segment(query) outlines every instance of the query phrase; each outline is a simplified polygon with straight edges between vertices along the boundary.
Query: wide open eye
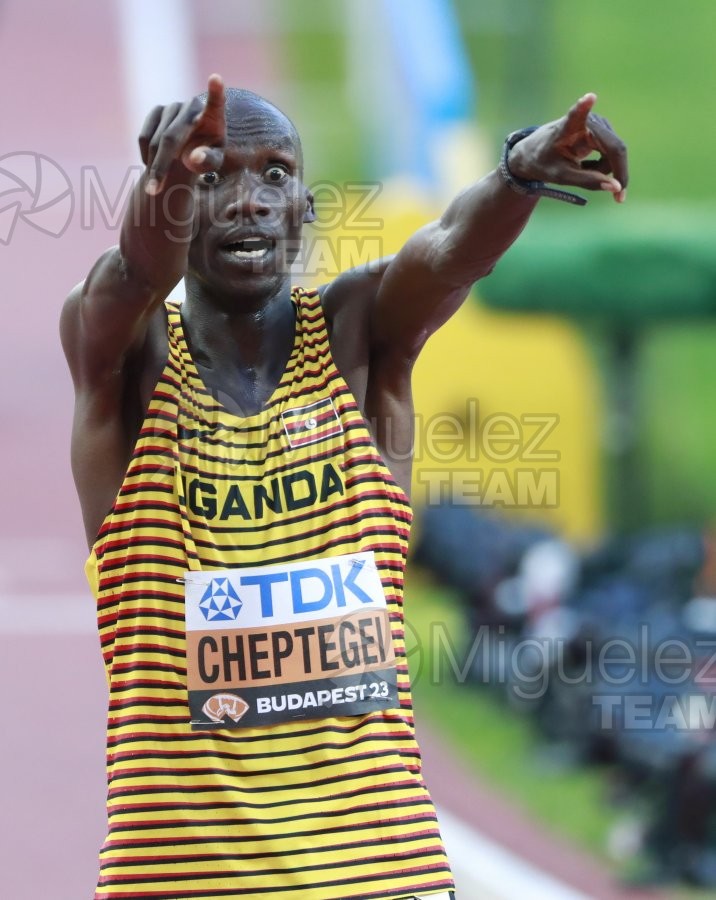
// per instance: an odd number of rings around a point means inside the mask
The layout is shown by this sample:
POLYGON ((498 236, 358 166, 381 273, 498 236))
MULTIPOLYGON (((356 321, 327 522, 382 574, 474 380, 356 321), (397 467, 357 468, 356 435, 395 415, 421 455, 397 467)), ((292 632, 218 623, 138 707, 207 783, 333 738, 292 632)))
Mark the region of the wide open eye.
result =
POLYGON ((287 177, 288 172, 286 168, 280 165, 275 164, 266 169, 265 176, 266 180, 271 183, 279 183, 287 177))
POLYGON ((207 185, 211 186, 216 184, 222 179, 218 172, 214 171, 208 171, 199 175, 198 180, 201 184, 207 185))

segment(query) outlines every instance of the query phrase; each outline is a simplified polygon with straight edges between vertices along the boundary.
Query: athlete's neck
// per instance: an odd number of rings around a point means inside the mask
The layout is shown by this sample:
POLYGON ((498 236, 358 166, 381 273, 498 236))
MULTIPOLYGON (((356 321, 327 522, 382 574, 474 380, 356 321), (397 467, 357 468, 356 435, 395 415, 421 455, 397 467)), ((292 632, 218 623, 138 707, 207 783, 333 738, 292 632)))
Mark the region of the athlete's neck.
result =
POLYGON ((274 391, 281 379, 292 351, 295 338, 295 308, 288 288, 285 293, 278 294, 258 308, 228 310, 205 302, 189 292, 182 308, 182 320, 186 339, 193 359, 208 389, 240 415, 252 415, 259 411, 274 391))

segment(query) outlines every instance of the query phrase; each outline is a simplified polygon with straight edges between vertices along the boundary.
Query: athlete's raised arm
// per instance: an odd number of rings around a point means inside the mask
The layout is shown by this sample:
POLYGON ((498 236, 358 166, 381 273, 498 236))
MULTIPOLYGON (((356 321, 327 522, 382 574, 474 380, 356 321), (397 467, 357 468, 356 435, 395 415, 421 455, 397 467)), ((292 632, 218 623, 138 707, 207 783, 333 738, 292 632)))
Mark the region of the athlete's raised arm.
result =
POLYGON ((624 200, 628 178, 625 146, 604 118, 591 112, 597 96, 590 92, 577 101, 564 117, 535 129, 510 146, 507 163, 461 193, 438 220, 421 229, 406 243, 385 272, 376 300, 371 331, 374 357, 384 363, 397 362, 399 367, 412 365, 426 339, 457 310, 474 282, 489 273, 526 224, 541 194, 533 192, 537 182, 573 186, 589 190, 610 192, 619 203, 624 200))
POLYGON ((134 189, 122 224, 119 246, 108 251, 97 261, 86 280, 72 291, 64 305, 59 327, 75 390, 72 441, 72 466, 90 546, 121 484, 143 417, 145 404, 161 369, 156 358, 166 334, 164 324, 159 337, 155 312, 185 272, 194 222, 194 185, 200 174, 221 167, 225 137, 224 88, 219 76, 211 76, 206 100, 196 97, 187 102, 155 108, 146 119, 138 140, 145 169, 134 189))
POLYGON ((62 340, 76 386, 101 381, 121 368, 127 353, 143 339, 150 314, 165 298, 184 274, 193 226, 194 185, 200 173, 220 168, 225 137, 224 90, 222 79, 214 74, 209 81, 207 99, 195 97, 189 101, 156 107, 147 117, 139 137, 140 152, 145 169, 135 187, 122 223, 119 246, 109 250, 97 261, 86 280, 72 292, 64 307, 61 325, 62 340))

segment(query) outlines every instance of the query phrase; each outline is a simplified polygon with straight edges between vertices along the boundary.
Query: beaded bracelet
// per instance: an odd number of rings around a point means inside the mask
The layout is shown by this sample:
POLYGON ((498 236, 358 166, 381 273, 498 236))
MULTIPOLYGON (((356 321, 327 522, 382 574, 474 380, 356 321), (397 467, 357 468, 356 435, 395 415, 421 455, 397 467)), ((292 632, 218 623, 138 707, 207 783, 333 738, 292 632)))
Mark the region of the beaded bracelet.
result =
POLYGON ((533 126, 509 133, 504 144, 498 170, 508 187, 517 193, 523 195, 544 196, 581 206, 586 205, 587 200, 575 194, 560 189, 549 187, 545 182, 538 180, 525 180, 514 175, 510 170, 508 164, 508 155, 514 145, 535 131, 540 126, 533 126))

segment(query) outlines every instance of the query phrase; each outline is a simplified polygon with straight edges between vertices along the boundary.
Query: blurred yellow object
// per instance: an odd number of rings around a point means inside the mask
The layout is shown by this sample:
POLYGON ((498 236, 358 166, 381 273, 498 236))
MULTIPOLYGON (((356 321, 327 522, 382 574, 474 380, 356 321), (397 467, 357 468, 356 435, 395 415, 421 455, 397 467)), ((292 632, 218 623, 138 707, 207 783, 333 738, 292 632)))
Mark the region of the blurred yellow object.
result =
MULTIPOLYGON (((599 470, 602 405, 597 375, 578 330, 566 321, 550 316, 531 317, 490 312, 470 298, 459 312, 430 339, 414 370, 414 386, 417 423, 412 497, 416 507, 450 497, 455 501, 482 505, 486 509, 542 523, 579 542, 596 538, 604 524, 599 470)), ((337 228, 320 228, 308 235, 303 267, 317 284, 328 281, 344 269, 396 252, 410 235, 437 214, 431 204, 412 184, 394 182, 369 197, 370 187, 346 189, 342 214, 333 216, 337 228)))
POLYGON ((414 466, 414 503, 435 502, 439 491, 451 492, 454 500, 482 501, 484 506, 544 523, 575 540, 586 541, 597 536, 603 524, 599 465, 601 406, 597 376, 577 330, 568 323, 549 317, 506 316, 490 312, 470 300, 429 342, 417 364, 414 374, 415 400, 424 438, 430 438, 430 418, 434 423, 432 434, 453 427, 447 419, 440 429, 434 417, 446 412, 465 422, 464 451, 449 462, 450 441, 424 440, 414 466), (450 477, 438 474, 441 467, 450 477))

